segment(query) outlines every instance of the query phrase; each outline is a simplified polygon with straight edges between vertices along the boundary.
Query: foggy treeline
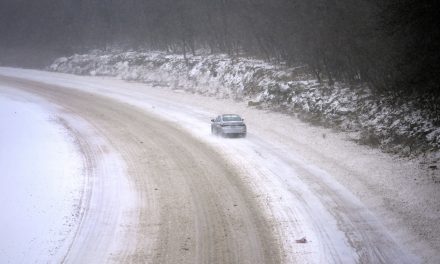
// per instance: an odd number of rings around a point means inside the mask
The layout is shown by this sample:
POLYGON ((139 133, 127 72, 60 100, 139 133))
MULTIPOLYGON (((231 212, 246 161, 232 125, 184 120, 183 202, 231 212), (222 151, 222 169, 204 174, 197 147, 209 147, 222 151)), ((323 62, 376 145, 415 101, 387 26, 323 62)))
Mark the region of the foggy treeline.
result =
POLYGON ((379 91, 403 91, 409 93, 430 93, 439 94, 440 72, 439 55, 438 4, 433 0, 0 0, 0 48, 9 49, 19 47, 53 50, 66 54, 114 45, 121 45, 125 47, 141 47, 187 53, 196 53, 201 49, 214 53, 220 52, 232 55, 248 55, 294 66, 305 65, 316 78, 332 82, 339 80, 352 83, 367 83, 379 91))

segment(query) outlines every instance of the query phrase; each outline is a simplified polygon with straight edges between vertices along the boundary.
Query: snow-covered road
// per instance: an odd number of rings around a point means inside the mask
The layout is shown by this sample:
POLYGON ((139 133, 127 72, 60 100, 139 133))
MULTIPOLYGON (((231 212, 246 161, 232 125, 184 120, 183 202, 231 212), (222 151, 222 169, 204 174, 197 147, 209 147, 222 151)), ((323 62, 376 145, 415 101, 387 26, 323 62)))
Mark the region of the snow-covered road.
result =
POLYGON ((76 146, 83 155, 83 173, 87 200, 72 239, 59 245, 67 262, 102 262, 211 263, 410 263, 437 261, 438 239, 438 186, 415 184, 412 178, 419 170, 412 162, 399 160, 347 141, 340 135, 326 129, 310 127, 290 117, 247 108, 241 103, 186 94, 180 91, 138 84, 131 84, 108 78, 82 77, 35 71, 0 68, 0 89, 3 94, 17 94, 31 102, 52 107, 75 141, 76 146), (249 136, 245 139, 222 139, 210 135, 209 120, 221 112, 235 112, 244 116, 249 128, 249 136), (418 191, 422 191, 435 202, 417 196, 418 191), (432 237, 419 235, 421 229, 431 232, 432 237), (308 243, 295 243, 304 236, 308 243))

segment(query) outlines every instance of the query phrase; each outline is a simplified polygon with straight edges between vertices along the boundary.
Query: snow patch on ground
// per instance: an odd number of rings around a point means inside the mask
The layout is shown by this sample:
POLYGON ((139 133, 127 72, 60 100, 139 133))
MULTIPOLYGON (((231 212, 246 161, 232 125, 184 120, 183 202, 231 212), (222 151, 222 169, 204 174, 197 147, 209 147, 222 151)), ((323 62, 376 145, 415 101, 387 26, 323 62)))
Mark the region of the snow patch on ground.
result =
POLYGON ((72 137, 52 113, 55 110, 25 100, 14 91, 12 96, 7 87, 0 87, 0 175, 0 213, 0 263, 38 263, 61 262, 64 253, 60 246, 68 242, 69 235, 78 223, 78 218, 81 194, 84 182, 82 171, 82 158, 75 146, 72 137))

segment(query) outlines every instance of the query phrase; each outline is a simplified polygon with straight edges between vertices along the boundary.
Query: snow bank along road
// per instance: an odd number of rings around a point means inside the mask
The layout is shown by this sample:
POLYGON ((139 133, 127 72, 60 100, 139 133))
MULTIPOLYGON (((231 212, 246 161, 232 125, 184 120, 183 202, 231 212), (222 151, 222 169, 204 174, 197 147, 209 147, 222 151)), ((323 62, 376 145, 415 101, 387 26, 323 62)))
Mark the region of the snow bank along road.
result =
POLYGON ((0 88, 18 90, 30 98, 38 97, 40 103, 50 103, 61 109, 58 113, 77 139, 77 143, 84 157, 86 184, 83 199, 84 211, 78 215, 79 223, 71 239, 66 239, 60 247, 65 262, 82 263, 120 262, 159 263, 399 263, 438 262, 439 187, 426 183, 414 183, 413 176, 421 171, 410 162, 400 161, 343 140, 340 135, 318 128, 311 128, 291 118, 277 114, 248 109, 237 103, 192 95, 157 87, 126 83, 112 79, 74 76, 36 71, 0 68, 0 88), (223 139, 210 136, 209 119, 220 112, 237 112, 245 117, 249 126, 249 137, 245 139, 223 139), (305 236, 307 243, 296 243, 305 236))

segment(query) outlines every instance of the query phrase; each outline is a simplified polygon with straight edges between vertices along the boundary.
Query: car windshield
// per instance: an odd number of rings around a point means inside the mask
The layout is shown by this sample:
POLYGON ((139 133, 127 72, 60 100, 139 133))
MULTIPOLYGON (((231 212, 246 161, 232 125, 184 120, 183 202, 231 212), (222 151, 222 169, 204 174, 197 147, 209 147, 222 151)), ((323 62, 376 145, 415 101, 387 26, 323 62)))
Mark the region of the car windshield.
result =
POLYGON ((242 121, 241 117, 237 115, 223 115, 222 119, 227 122, 230 121, 242 121))

